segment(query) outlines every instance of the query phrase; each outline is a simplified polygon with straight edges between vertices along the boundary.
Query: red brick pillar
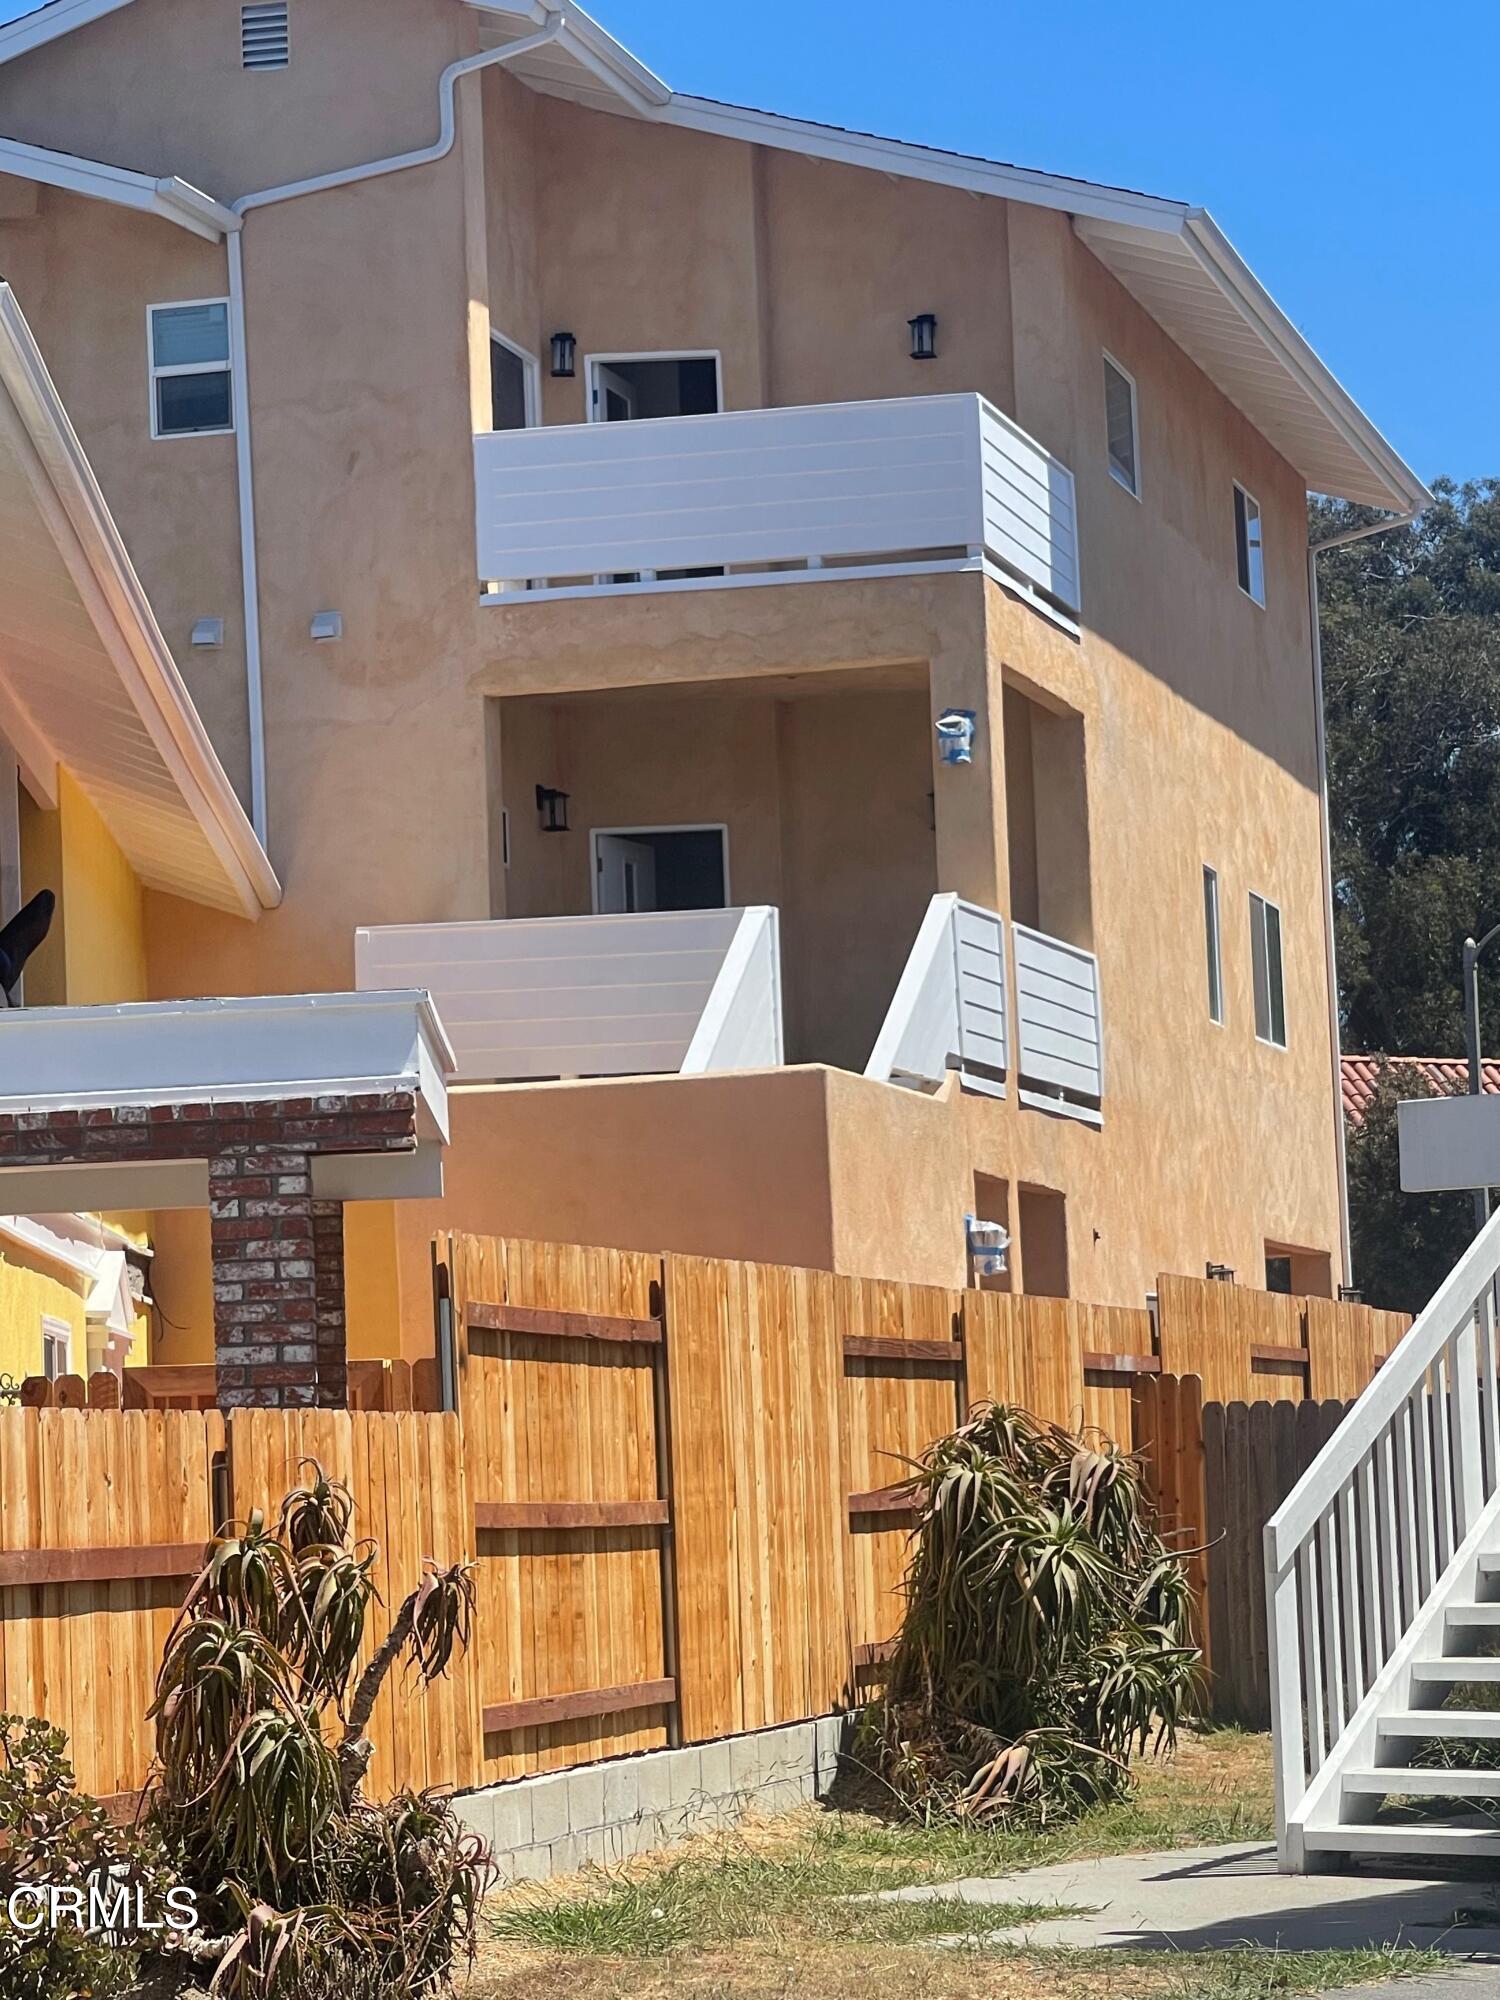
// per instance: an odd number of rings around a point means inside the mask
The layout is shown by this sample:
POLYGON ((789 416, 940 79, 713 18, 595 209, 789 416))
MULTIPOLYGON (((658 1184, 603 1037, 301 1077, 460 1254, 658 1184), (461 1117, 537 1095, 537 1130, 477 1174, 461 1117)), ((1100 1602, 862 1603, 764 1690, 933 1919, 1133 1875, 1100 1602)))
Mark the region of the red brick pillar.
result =
POLYGON ((341 1219, 341 1204, 313 1201, 310 1153, 251 1144, 230 1146, 209 1160, 211 1231, 219 1406, 303 1407, 343 1405, 347 1382, 342 1293, 342 1246, 328 1276, 320 1271, 319 1227, 327 1240, 329 1210, 341 1219))

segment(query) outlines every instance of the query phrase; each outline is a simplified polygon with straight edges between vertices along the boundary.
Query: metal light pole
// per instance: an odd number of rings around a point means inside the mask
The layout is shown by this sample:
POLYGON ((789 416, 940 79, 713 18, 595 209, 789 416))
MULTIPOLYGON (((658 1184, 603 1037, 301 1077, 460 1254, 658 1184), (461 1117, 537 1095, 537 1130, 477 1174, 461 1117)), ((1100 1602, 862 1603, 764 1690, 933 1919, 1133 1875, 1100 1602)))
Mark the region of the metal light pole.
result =
MULTIPOLYGON (((1484 951, 1500 933, 1500 924, 1496 924, 1477 943, 1472 936, 1465 939, 1463 950, 1463 977, 1465 1004, 1469 1095, 1477 1096, 1483 1093, 1483 1080, 1479 1004, 1478 962, 1484 951)), ((1474 1201, 1476 1232, 1484 1227, 1490 1217, 1490 1192, 1487 1187, 1474 1190, 1474 1201)))

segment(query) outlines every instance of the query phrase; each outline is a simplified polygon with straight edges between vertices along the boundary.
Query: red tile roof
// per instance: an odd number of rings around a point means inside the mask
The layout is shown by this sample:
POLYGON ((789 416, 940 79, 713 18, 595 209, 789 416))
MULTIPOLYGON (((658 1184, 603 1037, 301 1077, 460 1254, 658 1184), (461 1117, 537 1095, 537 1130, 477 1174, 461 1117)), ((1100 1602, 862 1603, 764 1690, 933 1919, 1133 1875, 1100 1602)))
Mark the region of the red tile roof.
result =
MULTIPOLYGON (((1350 1129, 1357 1129, 1362 1122, 1376 1087, 1381 1065, 1388 1061, 1399 1073, 1404 1070, 1418 1071, 1432 1092, 1448 1095, 1462 1094, 1467 1088, 1468 1072, 1466 1059, 1458 1058, 1385 1057, 1380 1055, 1347 1055, 1342 1058, 1342 1097, 1346 1121, 1350 1129)), ((1483 1089, 1488 1094, 1500 1094, 1500 1060, 1483 1062, 1483 1089)))

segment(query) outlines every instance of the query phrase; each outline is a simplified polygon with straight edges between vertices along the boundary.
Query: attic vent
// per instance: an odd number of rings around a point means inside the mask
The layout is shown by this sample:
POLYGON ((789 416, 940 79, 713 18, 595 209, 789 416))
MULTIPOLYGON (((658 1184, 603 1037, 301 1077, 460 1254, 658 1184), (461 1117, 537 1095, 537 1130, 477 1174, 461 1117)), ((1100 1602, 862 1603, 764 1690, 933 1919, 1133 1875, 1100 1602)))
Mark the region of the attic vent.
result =
POLYGON ((262 4, 243 5, 241 11, 242 68, 249 71, 281 70, 290 67, 288 0, 265 0, 262 4))

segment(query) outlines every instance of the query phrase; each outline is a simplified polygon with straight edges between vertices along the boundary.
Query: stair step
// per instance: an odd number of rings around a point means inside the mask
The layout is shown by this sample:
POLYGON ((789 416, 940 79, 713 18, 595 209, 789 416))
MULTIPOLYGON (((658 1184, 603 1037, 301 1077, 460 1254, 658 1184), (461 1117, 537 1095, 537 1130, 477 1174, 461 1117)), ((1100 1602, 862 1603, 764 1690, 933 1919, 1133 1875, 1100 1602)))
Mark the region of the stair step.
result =
POLYGON ((1448 1606, 1446 1614, 1446 1626, 1451 1629, 1491 1627, 1500 1627, 1500 1602, 1488 1603, 1470 1603, 1448 1606))
POLYGON ((1491 1740, 1500 1739, 1500 1711, 1426 1710, 1391 1711, 1376 1720, 1379 1737, 1403 1739, 1430 1737, 1491 1740))
POLYGON ((1308 1851, 1444 1857, 1451 1860, 1460 1858, 1500 1856, 1500 1827, 1492 1831, 1478 1831, 1473 1824, 1403 1823, 1395 1825, 1331 1826, 1304 1829, 1303 1842, 1308 1851))
POLYGON ((1421 1682, 1480 1683, 1500 1683, 1500 1657, 1450 1656, 1438 1659, 1414 1660, 1411 1666, 1412 1679, 1421 1682))
POLYGON ((1346 1791, 1371 1796, 1500 1798, 1500 1770, 1463 1769, 1451 1770, 1425 1768, 1389 1767, 1350 1770, 1343 1773, 1341 1781, 1346 1791))

